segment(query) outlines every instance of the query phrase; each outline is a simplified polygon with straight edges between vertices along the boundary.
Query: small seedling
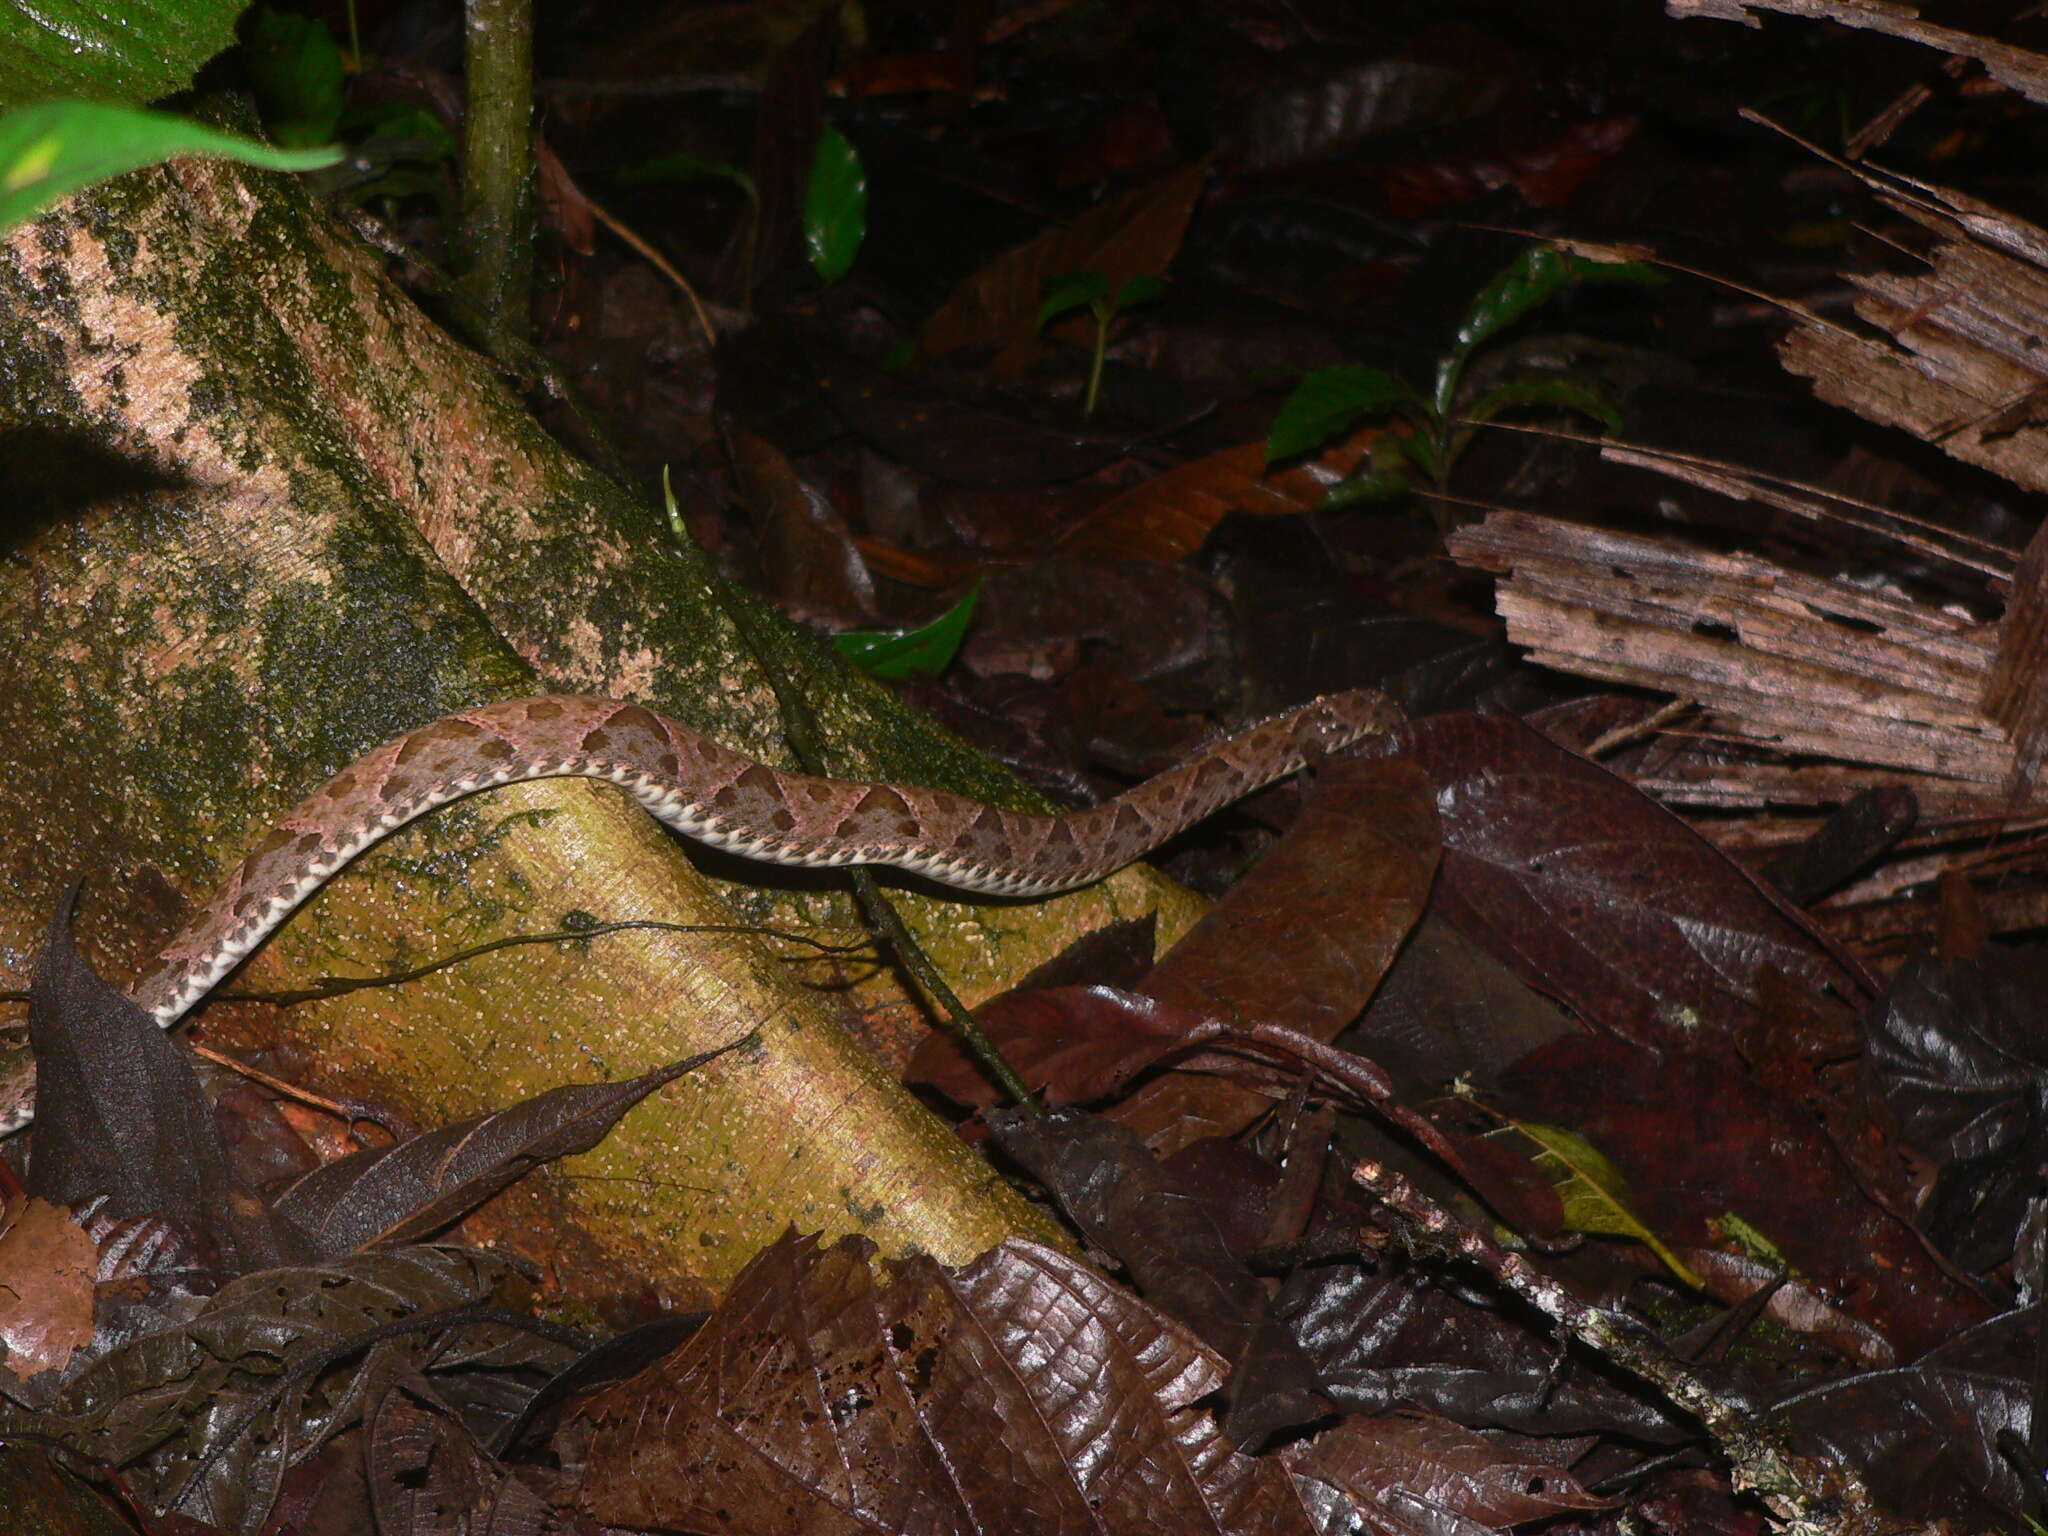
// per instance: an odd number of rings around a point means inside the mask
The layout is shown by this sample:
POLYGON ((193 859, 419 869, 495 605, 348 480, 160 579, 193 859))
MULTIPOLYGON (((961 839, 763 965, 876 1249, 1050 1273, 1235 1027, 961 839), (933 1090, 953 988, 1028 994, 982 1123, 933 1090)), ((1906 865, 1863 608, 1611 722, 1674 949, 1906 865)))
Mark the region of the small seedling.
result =
POLYGON ((1115 318, 1132 308, 1158 300, 1167 291, 1165 281, 1156 275, 1140 274, 1128 278, 1112 295, 1108 275, 1083 270, 1052 281, 1036 315, 1035 328, 1042 331, 1049 322, 1085 306, 1095 319, 1092 364, 1083 404, 1083 416, 1093 416, 1099 399, 1110 328, 1115 318))
POLYGON ((1415 490, 1419 479, 1436 492, 1447 490, 1451 472, 1479 425, 1508 412, 1559 407, 1589 417, 1611 433, 1621 430, 1620 414, 1598 391, 1564 378, 1529 374, 1494 386, 1467 400, 1463 388, 1469 363, 1495 338, 1567 287, 1585 281, 1661 282, 1662 277, 1640 261, 1597 261, 1553 246, 1533 246, 1495 277, 1474 299, 1437 367, 1427 394, 1394 373, 1360 365, 1338 365, 1307 374, 1276 415, 1265 450, 1268 465, 1323 447, 1371 419, 1399 415, 1413 428, 1373 454, 1365 467, 1329 489, 1326 507, 1394 497, 1415 490))

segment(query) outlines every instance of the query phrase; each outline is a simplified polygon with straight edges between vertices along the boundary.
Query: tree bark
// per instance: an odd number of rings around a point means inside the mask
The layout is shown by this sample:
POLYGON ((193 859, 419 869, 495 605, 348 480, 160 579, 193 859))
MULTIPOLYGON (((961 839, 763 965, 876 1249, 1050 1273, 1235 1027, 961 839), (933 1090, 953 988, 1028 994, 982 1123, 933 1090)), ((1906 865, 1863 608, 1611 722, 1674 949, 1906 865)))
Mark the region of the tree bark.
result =
MULTIPOLYGON (((435 327, 287 180, 191 160, 123 178, 14 233, 0 250, 0 465, 12 493, 0 618, 0 964, 22 986, 57 890, 86 873, 85 942, 116 981, 132 978, 276 815, 366 748, 453 708, 542 690, 606 693, 644 700, 762 758, 786 762, 760 663, 737 642, 706 562, 673 540, 657 511, 559 449, 479 360, 435 327)), ((803 987, 785 952, 756 937, 638 933, 503 950, 412 983, 290 1009, 215 1004, 201 1023, 212 1040, 269 1048, 308 1087, 380 1098, 422 1123, 440 1123, 564 1081, 620 1076, 760 1029, 761 1041, 668 1088, 565 1176, 496 1212, 509 1236, 547 1228, 561 1284, 587 1296, 650 1283, 675 1295, 722 1281, 788 1223, 960 1261, 1012 1231, 1038 1230, 1033 1214, 838 1026, 843 1002, 803 987)), ((232 984, 276 988, 328 973, 379 974, 504 934, 557 929, 567 915, 766 925, 846 937, 853 922, 833 885, 720 862, 722 880, 610 786, 552 780, 471 798, 392 838, 318 895, 232 984)), ((1090 927, 1152 913, 1168 940, 1192 919, 1190 900, 1143 871, 1030 909, 902 897, 906 916, 969 1001, 989 995, 1090 927)), ((1017 786, 787 625, 775 662, 807 680, 841 773, 927 783, 1023 805, 1017 786)))

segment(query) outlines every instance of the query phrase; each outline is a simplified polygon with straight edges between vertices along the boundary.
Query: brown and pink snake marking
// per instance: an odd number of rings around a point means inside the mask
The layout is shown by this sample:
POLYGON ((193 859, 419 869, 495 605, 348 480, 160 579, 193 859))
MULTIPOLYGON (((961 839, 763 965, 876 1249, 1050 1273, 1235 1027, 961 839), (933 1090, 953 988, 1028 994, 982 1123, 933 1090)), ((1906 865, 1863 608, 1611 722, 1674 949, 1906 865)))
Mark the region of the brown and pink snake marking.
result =
MULTIPOLYGON (((1100 806, 1050 815, 1005 811, 945 791, 821 778, 768 767, 644 706, 598 697, 551 695, 486 705, 442 718, 373 749, 302 801, 236 869, 165 950, 132 999, 164 1027, 170 1027, 349 861, 397 829, 443 804, 501 784, 566 775, 610 780, 624 787, 663 823, 712 846, 768 862, 793 866, 885 865, 964 890, 1012 896, 1047 895, 1091 883, 1138 859, 1203 817, 1324 755, 1397 726, 1400 712, 1382 695, 1362 691, 1327 696, 1247 729, 1100 806)), ((0 1119, 0 1135, 27 1121, 19 1112, 0 1119)))

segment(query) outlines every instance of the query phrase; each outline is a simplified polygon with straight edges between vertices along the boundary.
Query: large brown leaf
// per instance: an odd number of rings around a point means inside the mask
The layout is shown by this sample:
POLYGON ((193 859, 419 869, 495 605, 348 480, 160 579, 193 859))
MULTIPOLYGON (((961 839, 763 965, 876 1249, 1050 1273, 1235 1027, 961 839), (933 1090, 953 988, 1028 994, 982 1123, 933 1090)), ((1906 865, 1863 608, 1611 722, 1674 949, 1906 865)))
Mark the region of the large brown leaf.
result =
POLYGON ((1032 1532, 1032 1536, 1244 1533, 1248 1536, 1305 1536, 1314 1528, 1279 1464, 1235 1453, 1196 1403, 1222 1385, 1218 1361, 1181 1329, 1074 1260, 1039 1245, 1012 1240, 958 1271, 919 1257, 894 1265, 891 1284, 876 1283, 865 1242, 849 1238, 828 1249, 793 1235, 762 1254, 737 1278, 723 1305, 692 1339, 654 1366, 592 1398, 564 1428, 571 1441, 587 1436, 580 1507, 608 1524, 764 1536, 1032 1532))
MULTIPOLYGON (((1289 833, 1155 968, 1141 989, 1165 1004, 1231 1025, 1277 1024, 1326 1044, 1353 1021, 1369 1000, 1422 911, 1437 870, 1438 836, 1428 782, 1409 760, 1339 758, 1323 766, 1301 816, 1289 833)), ((1163 1154, 1208 1135, 1226 1135, 1242 1129, 1270 1099, 1221 1079, 1177 1074, 1146 1086, 1116 1113, 1163 1154)))

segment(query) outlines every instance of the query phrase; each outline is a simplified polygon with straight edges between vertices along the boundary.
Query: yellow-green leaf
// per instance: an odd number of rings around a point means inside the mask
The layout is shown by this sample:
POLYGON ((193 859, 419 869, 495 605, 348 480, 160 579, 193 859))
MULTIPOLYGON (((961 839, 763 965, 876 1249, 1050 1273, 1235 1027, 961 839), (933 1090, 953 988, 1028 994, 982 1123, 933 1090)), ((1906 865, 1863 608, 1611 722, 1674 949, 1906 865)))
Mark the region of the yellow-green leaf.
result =
POLYGON ((1639 1218, 1631 1207, 1626 1182, 1618 1169, 1585 1138, 1559 1127, 1510 1119, 1506 1124, 1535 1144, 1534 1160, 1551 1180, 1562 1201, 1566 1223, 1578 1231, 1639 1241, 1651 1249, 1673 1274, 1695 1290, 1704 1283, 1639 1218))

